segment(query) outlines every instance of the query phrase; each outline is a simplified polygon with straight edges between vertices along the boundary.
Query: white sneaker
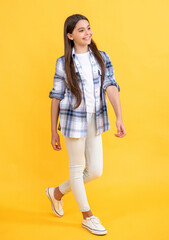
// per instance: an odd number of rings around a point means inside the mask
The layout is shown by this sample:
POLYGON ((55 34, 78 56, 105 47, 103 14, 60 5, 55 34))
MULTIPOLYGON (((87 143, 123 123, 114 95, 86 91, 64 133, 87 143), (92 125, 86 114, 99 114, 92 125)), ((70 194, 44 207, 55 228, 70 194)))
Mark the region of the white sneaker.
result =
POLYGON ((91 217, 87 217, 87 218, 82 220, 82 227, 86 228, 89 231, 94 234, 99 235, 103 235, 107 234, 107 230, 101 225, 101 221, 97 218, 99 217, 92 216, 91 217))
POLYGON ((63 207, 63 203, 62 199, 60 200, 56 200, 54 197, 54 189, 56 188, 47 188, 46 191, 47 196, 49 199, 51 203, 53 212, 59 217, 62 217, 64 213, 63 210, 62 205, 63 207))

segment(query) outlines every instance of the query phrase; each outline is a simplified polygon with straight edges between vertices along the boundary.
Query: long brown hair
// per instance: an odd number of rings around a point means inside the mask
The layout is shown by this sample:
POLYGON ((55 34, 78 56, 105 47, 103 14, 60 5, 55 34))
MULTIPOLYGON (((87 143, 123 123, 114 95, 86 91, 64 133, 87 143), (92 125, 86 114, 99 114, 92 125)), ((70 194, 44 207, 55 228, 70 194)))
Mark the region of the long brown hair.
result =
MULTIPOLYGON (((65 66, 65 70, 68 82, 68 84, 70 91, 76 98, 76 105, 74 109, 75 109, 80 105, 82 98, 82 93, 78 83, 79 79, 77 75, 76 74, 72 56, 72 49, 74 45, 74 42, 67 37, 67 33, 72 33, 76 25, 79 20, 86 20, 90 23, 88 19, 84 16, 80 14, 75 14, 70 16, 65 20, 64 27, 64 48, 65 66)), ((95 42, 91 38, 91 43, 88 45, 91 49, 94 56, 100 66, 102 74, 101 75, 101 83, 100 94, 102 100, 102 87, 105 70, 105 66, 103 58, 97 47, 95 42)))

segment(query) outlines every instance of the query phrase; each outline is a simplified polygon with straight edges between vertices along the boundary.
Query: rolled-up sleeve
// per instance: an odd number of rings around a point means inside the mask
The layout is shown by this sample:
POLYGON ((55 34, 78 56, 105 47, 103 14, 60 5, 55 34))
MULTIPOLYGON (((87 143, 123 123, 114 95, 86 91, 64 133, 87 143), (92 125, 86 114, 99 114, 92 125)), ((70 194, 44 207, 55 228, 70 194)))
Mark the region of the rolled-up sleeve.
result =
POLYGON ((103 86, 104 92, 108 86, 113 85, 117 87, 118 89, 118 91, 120 91, 120 87, 116 81, 115 80, 114 68, 111 62, 109 55, 105 52, 104 53, 106 58, 105 67, 105 74, 103 82, 103 86))
POLYGON ((53 80, 53 86, 52 90, 49 93, 49 98, 55 98, 53 97, 60 99, 61 101, 64 97, 64 94, 66 86, 64 74, 63 68, 63 64, 62 59, 57 59, 56 63, 54 79, 53 80))

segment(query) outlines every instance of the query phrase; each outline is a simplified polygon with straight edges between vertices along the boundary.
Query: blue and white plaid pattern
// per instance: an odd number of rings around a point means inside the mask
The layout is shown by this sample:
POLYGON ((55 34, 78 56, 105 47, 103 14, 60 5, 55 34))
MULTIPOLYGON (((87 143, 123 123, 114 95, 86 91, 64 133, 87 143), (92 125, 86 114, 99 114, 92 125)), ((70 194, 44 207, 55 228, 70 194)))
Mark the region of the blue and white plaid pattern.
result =
MULTIPOLYGON (((87 116, 85 100, 84 87, 85 81, 81 65, 76 54, 74 46, 72 50, 72 55, 77 76, 79 77, 79 86, 82 91, 82 99, 81 103, 78 108, 74 110, 71 108, 75 106, 76 100, 75 95, 72 95, 68 87, 68 83, 65 71, 65 60, 64 55, 58 58, 56 62, 55 75, 54 74, 53 87, 49 94, 49 99, 54 97, 60 99, 60 119, 58 129, 63 135, 74 138, 87 137, 87 116)), ((107 101, 105 92, 107 87, 110 85, 115 85, 120 92, 120 88, 115 80, 114 73, 114 69, 112 65, 111 61, 107 53, 99 50, 103 57, 105 64, 105 73, 102 90, 102 102, 100 98, 101 74, 101 70, 99 65, 92 53, 92 52, 89 46, 89 52, 90 60, 92 68, 94 88, 95 97, 96 113, 96 135, 101 134, 110 129, 110 125, 108 117, 107 108, 107 101)))

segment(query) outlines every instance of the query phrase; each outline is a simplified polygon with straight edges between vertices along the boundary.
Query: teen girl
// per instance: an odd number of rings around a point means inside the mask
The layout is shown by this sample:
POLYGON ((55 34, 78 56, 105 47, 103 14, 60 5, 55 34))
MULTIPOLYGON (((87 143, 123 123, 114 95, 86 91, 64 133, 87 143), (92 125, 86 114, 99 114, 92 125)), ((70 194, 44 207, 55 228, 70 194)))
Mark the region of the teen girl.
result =
POLYGON ((60 112, 60 120, 58 130, 63 134, 69 158, 69 179, 55 188, 47 188, 46 193, 51 202, 54 213, 59 217, 63 216, 63 204, 62 197, 69 192, 72 191, 76 201, 83 216, 82 226, 92 233, 99 235, 105 235, 107 231, 98 218, 92 214, 87 198, 84 184, 101 176, 103 168, 102 133, 110 129, 110 126, 107 111, 107 102, 105 92, 107 92, 108 97, 114 109, 116 116, 116 122, 117 132, 116 137, 122 137, 126 135, 125 128, 123 124, 120 103, 119 94, 120 88, 114 78, 114 69, 107 53, 103 51, 98 50, 96 45, 92 38, 92 32, 89 21, 85 16, 78 14, 74 14, 66 19, 64 26, 64 55, 58 58, 56 62, 56 68, 52 90, 50 91, 49 96, 52 100, 51 107, 51 124, 52 138, 51 143, 54 150, 61 150, 60 138, 57 129, 58 116, 60 112))

